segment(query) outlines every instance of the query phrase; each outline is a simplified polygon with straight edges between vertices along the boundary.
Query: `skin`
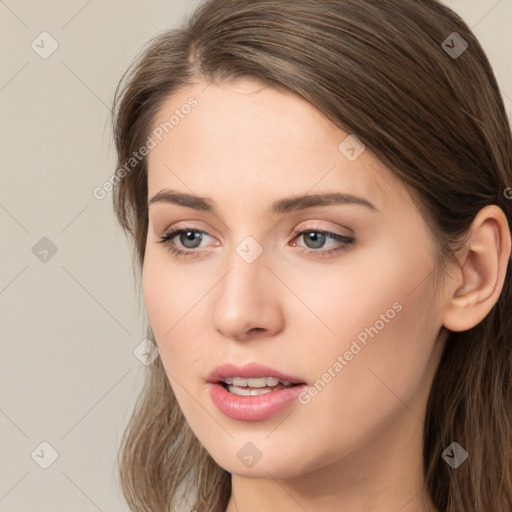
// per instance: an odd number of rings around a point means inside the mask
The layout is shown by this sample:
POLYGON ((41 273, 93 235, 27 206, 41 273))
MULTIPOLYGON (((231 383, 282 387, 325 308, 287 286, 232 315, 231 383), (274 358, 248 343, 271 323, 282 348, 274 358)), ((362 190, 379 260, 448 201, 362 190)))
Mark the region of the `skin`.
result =
POLYGON ((299 97, 244 79, 229 83, 189 86, 168 99, 155 120, 155 128, 194 95, 199 105, 151 150, 148 160, 148 199, 164 188, 209 197, 217 204, 213 213, 167 203, 154 203, 149 208, 149 225, 143 273, 143 291, 147 312, 171 386, 190 427, 216 462, 232 474, 232 495, 226 512, 281 511, 405 512, 436 511, 425 492, 422 468, 422 436, 427 398, 446 338, 446 329, 467 330, 484 318, 499 296, 510 251, 510 235, 504 213, 497 207, 485 209, 474 221, 473 234, 457 265, 451 267, 437 295, 433 293, 434 248, 430 232, 407 190, 367 148, 353 163, 337 148, 347 135, 299 97), (403 307, 307 405, 297 402, 274 417, 259 422, 237 421, 223 415, 211 401, 206 384, 207 374, 221 363, 258 361, 298 377, 313 386, 366 327, 372 326, 397 302, 403 307), (283 197, 327 192, 351 193, 372 202, 377 211, 355 204, 331 205, 271 216, 268 205, 283 197), (198 257, 173 255, 159 242, 161 235, 178 224, 206 232, 198 249, 183 245, 184 237, 176 236, 171 243, 183 250, 202 252, 198 257), (315 246, 303 235, 291 236, 296 227, 311 231, 320 230, 355 237, 355 244, 324 258, 317 255, 342 244, 329 238, 315 246), (249 235, 259 242, 263 253, 251 264, 237 255, 236 247, 249 235), (236 454, 249 441, 263 454, 254 467, 246 467, 236 454))

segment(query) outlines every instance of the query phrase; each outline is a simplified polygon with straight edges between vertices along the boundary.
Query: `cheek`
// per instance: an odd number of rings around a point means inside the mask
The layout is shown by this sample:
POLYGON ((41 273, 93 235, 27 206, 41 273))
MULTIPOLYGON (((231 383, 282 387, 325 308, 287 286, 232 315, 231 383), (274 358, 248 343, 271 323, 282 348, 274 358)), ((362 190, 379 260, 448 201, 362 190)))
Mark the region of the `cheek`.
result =
MULTIPOLYGON (((385 426, 401 418, 415 425, 422 416, 424 401, 427 397, 428 387, 433 358, 433 347, 436 336, 436 328, 427 322, 425 312, 425 298, 429 293, 427 280, 411 292, 415 285, 401 273, 391 273, 389 287, 382 281, 379 287, 369 288, 367 294, 346 295, 337 301, 338 314, 326 300, 323 319, 336 331, 336 337, 329 334, 310 344, 303 361, 311 370, 310 390, 315 389, 309 397, 304 397, 304 404, 309 398, 309 403, 300 406, 300 436, 305 446, 309 443, 322 451, 317 463, 333 462, 340 453, 348 453, 369 439, 379 439, 385 426), (319 441, 317 434, 319 428, 326 443, 319 441)), ((332 284, 327 290, 334 295, 337 287, 332 284)), ((364 281, 371 284, 369 273, 364 281)), ((281 442, 287 442, 284 436, 281 442)))
POLYGON ((145 306, 150 324, 165 364, 165 353, 166 347, 162 340, 172 337, 175 325, 179 319, 179 314, 183 304, 181 297, 180 286, 179 280, 173 275, 172 270, 168 264, 166 265, 162 257, 158 255, 156 250, 146 250, 142 276, 142 288, 145 306))
MULTIPOLYGON (((332 416, 338 421, 346 421, 347 416, 365 418, 366 428, 377 431, 379 423, 404 409, 404 403, 419 417, 423 413, 414 398, 424 393, 424 387, 428 381, 435 341, 439 327, 429 320, 430 316, 426 306, 430 293, 430 280, 426 278, 432 269, 429 261, 390 258, 387 262, 383 260, 377 269, 371 267, 359 275, 359 279, 338 281, 337 285, 353 286, 354 294, 345 293, 336 302, 337 312, 330 306, 325 306, 325 318, 337 333, 336 337, 328 336, 323 339, 324 350, 312 353, 317 367, 317 378, 323 381, 330 378, 325 372, 335 373, 336 377, 318 395, 317 407, 332 411, 332 416)), ((333 298, 338 287, 331 284, 327 291, 333 298)), ((336 436, 336 430, 333 426, 332 436, 336 436)))
POLYGON ((212 285, 206 276, 205 272, 198 268, 193 271, 185 271, 178 265, 173 265, 165 251, 151 248, 146 251, 142 277, 142 288, 145 305, 149 322, 153 331, 164 365, 169 372, 187 373, 186 368, 190 368, 191 359, 199 359, 205 350, 200 343, 202 327, 198 323, 198 318, 206 318, 207 311, 203 310, 206 306, 205 296, 212 285))

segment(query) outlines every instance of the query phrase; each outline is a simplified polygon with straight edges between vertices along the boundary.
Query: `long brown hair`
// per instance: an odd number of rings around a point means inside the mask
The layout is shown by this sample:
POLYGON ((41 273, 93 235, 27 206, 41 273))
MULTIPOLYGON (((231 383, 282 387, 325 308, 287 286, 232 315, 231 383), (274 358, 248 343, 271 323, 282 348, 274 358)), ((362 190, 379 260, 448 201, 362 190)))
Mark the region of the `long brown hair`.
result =
MULTIPOLYGON (((210 0, 202 3, 180 28, 164 31, 149 42, 126 72, 115 91, 113 124, 118 163, 113 199, 117 219, 134 244, 134 265, 139 271, 143 265, 148 223, 146 158, 129 160, 146 143, 156 114, 171 94, 199 80, 209 83, 247 76, 304 98, 341 129, 354 134, 408 187, 429 224, 440 255, 440 269, 455 253, 479 210, 489 204, 502 208, 512 226, 512 203, 504 193, 512 184, 512 134, 497 82, 485 53, 469 27, 453 11, 435 0, 210 0)), ((512 504, 512 285, 509 265, 499 300, 482 322, 466 332, 450 332, 428 399, 424 436, 424 466, 427 488, 435 506, 442 512, 511 512, 512 504), (470 454, 467 462, 454 470, 440 456, 454 440, 470 454)), ((231 491, 230 474, 215 463, 190 429, 175 398, 160 358, 147 368, 146 382, 123 437, 118 459, 122 490, 133 512, 173 510, 187 494, 197 512, 225 512, 231 491)), ((147 336, 154 341, 152 330, 147 325, 147 336)))

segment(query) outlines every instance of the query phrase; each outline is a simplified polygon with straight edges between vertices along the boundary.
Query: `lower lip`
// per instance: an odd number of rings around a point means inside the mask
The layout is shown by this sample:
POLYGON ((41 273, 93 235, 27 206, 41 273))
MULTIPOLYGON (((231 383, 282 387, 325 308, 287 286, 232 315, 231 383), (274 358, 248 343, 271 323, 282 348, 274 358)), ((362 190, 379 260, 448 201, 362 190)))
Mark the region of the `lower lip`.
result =
POLYGON ((215 405, 227 416, 233 419, 243 421, 259 421, 267 419, 277 414, 295 401, 302 391, 306 389, 306 384, 296 385, 291 387, 254 396, 242 396, 230 393, 219 383, 209 383, 209 390, 211 398, 215 405))

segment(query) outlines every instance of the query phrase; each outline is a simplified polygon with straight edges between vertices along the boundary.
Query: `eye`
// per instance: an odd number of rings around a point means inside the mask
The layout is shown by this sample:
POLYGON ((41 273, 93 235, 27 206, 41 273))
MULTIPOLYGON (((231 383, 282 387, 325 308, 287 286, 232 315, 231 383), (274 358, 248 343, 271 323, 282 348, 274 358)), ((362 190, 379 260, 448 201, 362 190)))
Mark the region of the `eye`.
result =
POLYGON ((191 228, 181 226, 177 226, 160 237, 159 243, 167 247, 170 252, 176 255, 193 256, 198 255, 204 251, 196 251, 205 235, 209 236, 206 232, 191 228), (177 247, 173 242, 173 238, 178 238, 180 243, 187 250, 183 250, 177 247))
POLYGON ((305 241, 306 248, 302 251, 308 255, 320 257, 326 257, 347 249, 355 243, 355 239, 344 235, 316 229, 298 229, 293 232, 294 239, 301 238, 305 241), (339 243, 334 247, 323 251, 317 250, 322 248, 329 239, 339 243))

